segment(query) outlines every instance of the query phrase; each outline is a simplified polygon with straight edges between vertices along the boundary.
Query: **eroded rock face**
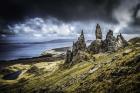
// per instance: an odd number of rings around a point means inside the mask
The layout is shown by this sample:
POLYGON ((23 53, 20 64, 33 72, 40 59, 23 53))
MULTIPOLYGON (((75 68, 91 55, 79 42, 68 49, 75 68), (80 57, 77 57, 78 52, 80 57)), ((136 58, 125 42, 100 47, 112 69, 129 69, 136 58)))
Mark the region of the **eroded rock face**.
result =
POLYGON ((100 39, 96 39, 98 40, 94 40, 90 45, 88 48, 88 50, 90 53, 94 53, 95 54, 99 53, 103 51, 103 41, 100 39))
POLYGON ((102 40, 102 32, 99 24, 97 24, 95 32, 96 38, 97 39, 93 41, 88 47, 87 49, 86 46, 84 35, 83 30, 82 31, 80 36, 76 42, 73 42, 72 50, 67 51, 66 56, 66 63, 69 63, 74 64, 80 60, 82 59, 86 59, 86 56, 83 54, 85 54, 84 52, 88 50, 89 53, 93 53, 95 54, 103 52, 103 53, 106 52, 114 52, 120 48, 122 48, 128 45, 127 41, 125 40, 121 34, 117 36, 117 37, 116 39, 113 35, 113 31, 111 30, 110 29, 106 36, 106 39, 104 40, 102 40))
POLYGON ((78 51, 76 55, 74 57, 73 55, 72 64, 73 64, 81 62, 83 60, 89 60, 90 59, 86 52, 82 51, 78 51))
POLYGON ((80 36, 81 37, 79 37, 77 42, 75 44, 78 50, 80 50, 84 51, 86 49, 86 45, 84 36, 83 29, 80 36))
POLYGON ((96 41, 98 39, 102 39, 102 32, 99 24, 97 24, 95 33, 96 37, 96 41))
POLYGON ((110 52, 112 52, 116 51, 116 39, 113 35, 113 31, 111 30, 109 30, 109 32, 107 34, 105 42, 106 44, 106 50, 110 52))
POLYGON ((103 47, 102 34, 101 29, 99 24, 97 24, 95 32, 96 38, 96 40, 95 40, 89 45, 88 50, 90 53, 95 53, 95 54, 103 51, 102 45, 103 47))
POLYGON ((72 50, 67 50, 66 54, 65 63, 71 63, 73 56, 71 55, 73 55, 71 51, 72 50))
POLYGON ((111 30, 109 30, 108 34, 107 32, 106 39, 104 40, 102 40, 102 34, 101 29, 99 24, 97 24, 95 33, 96 35, 96 40, 95 40, 89 45, 88 50, 91 54, 92 53, 96 54, 102 52, 113 52, 119 49, 120 48, 126 47, 128 44, 126 40, 125 40, 121 34, 117 36, 117 37, 116 39, 113 35, 113 31, 111 30))
POLYGON ((82 29, 81 34, 77 41, 75 42, 73 42, 72 50, 67 50, 66 54, 66 58, 65 63, 71 63, 77 61, 75 60, 79 58, 78 52, 79 54, 79 51, 85 51, 86 49, 86 45, 83 31, 82 29))
POLYGON ((83 31, 82 29, 81 34, 77 41, 75 42, 73 42, 72 51, 73 55, 75 56, 76 55, 78 51, 85 51, 86 49, 86 45, 83 31))
POLYGON ((117 34, 116 45, 117 49, 122 48, 128 45, 128 43, 124 38, 121 33, 118 35, 117 34))

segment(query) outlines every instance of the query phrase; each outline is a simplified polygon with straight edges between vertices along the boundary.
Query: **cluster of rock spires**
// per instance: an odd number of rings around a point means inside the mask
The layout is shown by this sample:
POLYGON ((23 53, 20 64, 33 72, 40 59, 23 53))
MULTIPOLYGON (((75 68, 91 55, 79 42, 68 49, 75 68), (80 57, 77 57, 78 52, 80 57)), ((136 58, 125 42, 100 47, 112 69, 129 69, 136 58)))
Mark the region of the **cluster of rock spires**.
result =
POLYGON ((82 30, 81 34, 77 41, 72 43, 74 44, 73 45, 71 50, 67 50, 66 54, 66 58, 65 63, 71 63, 71 65, 74 61, 75 63, 76 57, 77 59, 80 54, 80 51, 86 51, 87 49, 85 40, 83 30, 82 30))
POLYGON ((110 29, 106 36, 105 40, 102 39, 102 32, 99 24, 97 24, 95 33, 96 37, 96 40, 92 41, 92 42, 87 48, 84 36, 84 34, 83 29, 80 36, 76 42, 73 42, 73 45, 71 50, 67 50, 66 54, 66 58, 65 63, 69 63, 73 64, 73 62, 77 61, 75 60, 81 58, 79 57, 81 52, 81 51, 86 52, 88 52, 94 54, 101 53, 110 52, 114 52, 121 48, 123 48, 127 46, 128 44, 128 42, 123 38, 122 34, 117 35, 117 37, 116 39, 113 35, 113 31, 111 30, 110 29))

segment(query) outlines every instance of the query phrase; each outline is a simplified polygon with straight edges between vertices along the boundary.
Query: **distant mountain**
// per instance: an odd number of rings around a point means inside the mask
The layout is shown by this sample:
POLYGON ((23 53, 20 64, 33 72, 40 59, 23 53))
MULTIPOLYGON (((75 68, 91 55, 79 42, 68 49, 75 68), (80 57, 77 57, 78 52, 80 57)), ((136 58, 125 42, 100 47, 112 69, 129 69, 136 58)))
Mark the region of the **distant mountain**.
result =
POLYGON ((57 43, 70 42, 74 41, 74 39, 57 39, 48 41, 35 42, 25 42, 19 43, 21 42, 15 43, 10 43, 0 42, 0 44, 39 44, 52 43, 57 43))

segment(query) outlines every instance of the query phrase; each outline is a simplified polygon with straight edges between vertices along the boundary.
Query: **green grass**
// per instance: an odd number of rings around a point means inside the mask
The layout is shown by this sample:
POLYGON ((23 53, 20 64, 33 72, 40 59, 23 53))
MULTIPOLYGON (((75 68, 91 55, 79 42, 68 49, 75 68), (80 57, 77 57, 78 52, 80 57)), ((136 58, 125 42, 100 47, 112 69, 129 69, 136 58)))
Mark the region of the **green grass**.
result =
MULTIPOLYGON (((0 90, 4 90, 6 92, 12 91, 9 93, 18 93, 17 91, 21 89, 23 93, 31 93, 35 91, 41 93, 41 90, 48 91, 48 93, 54 92, 56 93, 60 92, 69 93, 139 93, 140 91, 139 87, 137 86, 140 86, 140 69, 139 71, 140 65, 140 60, 138 60, 140 57, 140 51, 138 48, 139 46, 136 47, 135 45, 131 45, 123 49, 121 49, 114 53, 110 53, 92 55, 88 54, 89 58, 90 56, 91 58, 87 60, 82 60, 81 62, 74 65, 69 68, 62 68, 64 61, 58 62, 58 64, 52 68, 57 68, 50 71, 46 70, 42 70, 40 71, 44 72, 39 75, 31 75, 27 73, 24 73, 22 77, 26 77, 25 82, 20 81, 20 79, 13 82, 9 81, 10 82, 2 80, 1 84, 6 86, 5 88, 1 89, 0 90), (133 50, 124 55, 124 51, 129 50, 127 49, 131 49, 133 50), (89 73, 91 69, 92 70, 94 69, 97 68, 96 70, 91 73, 89 73), (9 89, 11 90, 7 90, 7 88, 9 89), (94 56, 95 60, 93 58, 94 56), (29 77, 26 76, 30 75, 29 76, 29 77)), ((41 64, 36 65, 38 68, 43 65, 45 64, 43 63, 41 64)), ((20 69, 25 69, 24 66, 21 66, 20 69)), ((20 68, 11 68, 10 69, 14 70, 20 68)), ((30 69, 26 66, 26 70, 30 69)), ((49 66, 52 64, 49 64, 45 66, 49 66)))

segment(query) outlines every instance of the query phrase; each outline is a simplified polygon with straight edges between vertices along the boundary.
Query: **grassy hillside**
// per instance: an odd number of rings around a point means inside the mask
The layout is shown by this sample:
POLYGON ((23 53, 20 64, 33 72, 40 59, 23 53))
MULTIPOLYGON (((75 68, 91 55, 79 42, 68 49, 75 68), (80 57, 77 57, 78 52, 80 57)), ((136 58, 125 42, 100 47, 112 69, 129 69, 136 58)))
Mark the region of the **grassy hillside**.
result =
POLYGON ((3 69, 5 71, 1 71, 0 78, 1 76, 0 83, 0 93, 140 93, 140 88, 139 90, 140 82, 140 40, 136 39, 132 39, 134 40, 130 40, 131 45, 123 49, 121 49, 114 53, 102 53, 94 55, 89 54, 89 60, 83 60, 79 63, 76 64, 69 68, 63 68, 64 60, 62 60, 54 62, 44 62, 22 65, 24 64, 17 64, 9 66, 3 69), (16 71, 18 70, 22 70, 22 74, 15 80, 6 80, 2 79, 3 75, 7 74, 7 73, 16 71))

